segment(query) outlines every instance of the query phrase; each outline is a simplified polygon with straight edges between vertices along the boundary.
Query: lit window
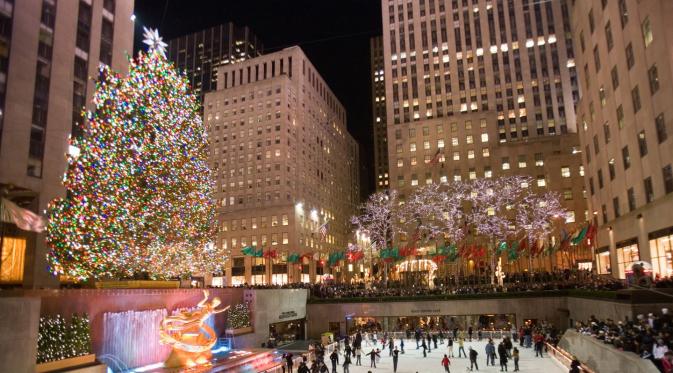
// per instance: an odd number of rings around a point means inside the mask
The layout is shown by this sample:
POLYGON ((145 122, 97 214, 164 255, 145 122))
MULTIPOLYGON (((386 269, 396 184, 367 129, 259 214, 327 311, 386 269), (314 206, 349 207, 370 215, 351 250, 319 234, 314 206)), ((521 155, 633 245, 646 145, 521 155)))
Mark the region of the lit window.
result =
POLYGON ((425 142, 424 140, 423 147, 423 148, 427 150, 428 149, 430 149, 430 143, 427 139, 425 142))
POLYGON ((417 158, 415 157, 411 157, 410 160, 410 164, 413 166, 417 165, 417 158))
POLYGON ((404 162, 402 158, 399 158, 397 161, 397 167, 402 167, 404 166, 404 162))
POLYGON ((573 223, 576 221, 575 216, 575 215, 574 211, 570 211, 566 213, 566 223, 573 223))
POLYGON ((485 159, 486 158, 490 157, 490 153, 489 148, 482 148, 482 155, 485 159))
POLYGON ((569 178, 571 175, 570 168, 566 166, 565 166, 561 168, 561 176, 564 178, 569 178))
POLYGON ((459 145, 459 141, 458 138, 454 137, 452 139, 452 146, 457 146, 459 145))
POLYGON ((453 160, 456 161, 460 160, 460 153, 456 151, 457 152, 453 152, 453 160))
POLYGON ((444 141, 445 140, 441 139, 439 141, 438 139, 437 146, 439 148, 444 148, 444 141))
POLYGON ((481 142, 484 143, 488 142, 488 134, 486 133, 482 133, 481 136, 481 142))
POLYGON ((466 138, 466 143, 468 144, 472 144, 473 142, 473 136, 471 135, 467 135, 466 138))
POLYGON ((653 40, 653 36, 650 22, 649 17, 646 17, 642 24, 642 29, 645 46, 646 48, 651 44, 653 40))
POLYGON ((544 176, 538 176, 537 179, 537 186, 540 187, 545 187, 546 185, 546 180, 544 176))
POLYGON ((416 143, 410 143, 410 150, 411 152, 415 152, 416 150, 416 143))
POLYGON ((502 161, 502 169, 505 170, 509 170, 510 168, 509 158, 505 157, 502 161))
POLYGON ((474 151, 475 150, 468 150, 468 159, 474 159, 475 156, 474 151))

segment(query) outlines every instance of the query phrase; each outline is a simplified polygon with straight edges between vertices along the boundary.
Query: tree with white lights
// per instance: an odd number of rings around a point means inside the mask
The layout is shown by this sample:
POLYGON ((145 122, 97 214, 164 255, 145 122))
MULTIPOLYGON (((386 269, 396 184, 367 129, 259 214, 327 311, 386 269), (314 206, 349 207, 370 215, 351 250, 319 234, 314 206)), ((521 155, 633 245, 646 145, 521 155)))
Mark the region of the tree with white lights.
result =
POLYGON ((408 227, 417 230, 418 234, 424 237, 429 241, 434 240, 440 237, 453 243, 462 240, 465 234, 464 225, 465 216, 462 206, 466 191, 466 185, 460 182, 432 184, 416 189, 403 206, 403 214, 408 227))
POLYGON ((370 196, 367 202, 361 206, 361 214, 352 217, 351 222, 356 226, 359 231, 364 233, 369 236, 373 248, 379 250, 387 248, 394 240, 396 236, 400 231, 401 210, 399 204, 397 191, 393 190, 385 192, 378 192, 370 196))

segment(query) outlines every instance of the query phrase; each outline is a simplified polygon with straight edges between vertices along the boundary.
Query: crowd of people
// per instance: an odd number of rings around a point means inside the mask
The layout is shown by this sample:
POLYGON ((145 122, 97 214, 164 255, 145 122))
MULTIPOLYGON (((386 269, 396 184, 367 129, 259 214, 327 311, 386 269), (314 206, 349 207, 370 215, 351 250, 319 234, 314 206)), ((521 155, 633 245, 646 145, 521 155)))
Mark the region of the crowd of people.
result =
POLYGON ((462 282, 449 279, 441 279, 431 286, 411 286, 397 281, 379 282, 368 284, 320 284, 310 287, 312 297, 319 298, 385 297, 472 294, 561 290, 574 289, 597 290, 619 290, 625 287, 624 282, 609 276, 596 275, 588 271, 574 270, 535 273, 532 277, 525 273, 510 274, 505 277, 502 286, 494 285, 485 280, 481 283, 462 282))
POLYGON ((600 320, 593 316, 586 322, 577 322, 576 328, 580 333, 591 335, 604 342, 624 351, 632 352, 645 359, 651 359, 661 372, 673 373, 673 318, 667 308, 663 308, 660 314, 650 313, 646 316, 640 313, 634 320, 616 321, 610 319, 600 320))
MULTIPOLYGON (((311 343, 307 354, 302 355, 302 360, 299 364, 297 373, 316 373, 335 372, 339 369, 345 373, 349 373, 350 365, 365 366, 375 369, 383 357, 387 356, 392 359, 393 373, 397 372, 400 356, 413 347, 427 357, 434 349, 447 351, 439 362, 446 372, 450 372, 451 359, 469 359, 471 370, 478 370, 480 353, 471 342, 487 340, 484 352, 486 366, 499 366, 502 371, 508 371, 510 362, 513 362, 513 371, 519 371, 520 349, 534 349, 536 357, 545 357, 547 343, 556 344, 560 335, 558 329, 545 321, 539 324, 526 324, 518 329, 514 328, 502 334, 501 340, 497 343, 491 338, 484 338, 480 329, 469 327, 465 330, 458 329, 424 328, 408 329, 403 334, 383 332, 375 330, 360 330, 350 336, 345 337, 342 344, 335 344, 336 348, 328 352, 321 343, 311 343)), ((283 355, 283 372, 293 373, 294 357, 290 352, 283 355)))

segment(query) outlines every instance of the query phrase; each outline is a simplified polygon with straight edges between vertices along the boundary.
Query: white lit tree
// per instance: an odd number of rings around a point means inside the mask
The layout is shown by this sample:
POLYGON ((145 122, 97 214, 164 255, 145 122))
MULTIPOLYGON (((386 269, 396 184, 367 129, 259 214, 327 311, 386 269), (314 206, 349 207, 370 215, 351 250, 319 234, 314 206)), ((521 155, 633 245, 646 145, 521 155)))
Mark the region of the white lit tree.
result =
POLYGON ((464 223, 465 215, 462 208, 462 204, 466 193, 466 184, 459 182, 432 184, 416 189, 403 206, 403 216, 409 227, 416 230, 420 236, 424 237, 429 241, 435 240, 440 237, 448 241, 455 243, 461 240, 465 236, 464 223))

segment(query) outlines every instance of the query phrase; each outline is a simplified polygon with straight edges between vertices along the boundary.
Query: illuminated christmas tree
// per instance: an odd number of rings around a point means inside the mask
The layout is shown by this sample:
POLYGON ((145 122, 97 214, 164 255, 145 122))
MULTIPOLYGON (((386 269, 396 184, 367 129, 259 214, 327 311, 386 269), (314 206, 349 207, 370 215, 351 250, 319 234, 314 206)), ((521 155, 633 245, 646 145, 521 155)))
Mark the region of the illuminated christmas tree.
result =
POLYGON ((65 198, 53 201, 48 208, 49 219, 47 241, 51 249, 48 258, 53 275, 63 274, 75 278, 124 278, 145 273, 153 277, 173 277, 195 272, 212 271, 224 260, 223 254, 210 243, 215 233, 215 207, 212 197, 211 172, 208 165, 208 142, 205 129, 200 117, 198 100, 192 93, 185 76, 178 73, 164 55, 165 44, 155 31, 145 29, 145 36, 150 49, 130 62, 128 76, 121 76, 103 65, 93 98, 94 110, 87 114, 82 137, 71 140, 67 172, 63 181, 68 193, 65 198))

